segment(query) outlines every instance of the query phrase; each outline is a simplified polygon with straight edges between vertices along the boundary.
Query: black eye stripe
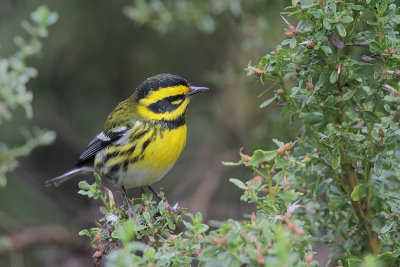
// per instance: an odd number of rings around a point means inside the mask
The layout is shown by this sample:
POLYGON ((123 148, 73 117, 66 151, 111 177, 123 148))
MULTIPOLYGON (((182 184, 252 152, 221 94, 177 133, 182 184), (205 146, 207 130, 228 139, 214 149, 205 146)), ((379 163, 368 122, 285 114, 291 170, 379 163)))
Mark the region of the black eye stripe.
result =
POLYGON ((176 95, 163 98, 162 100, 170 102, 172 102, 186 98, 185 97, 185 95, 183 94, 178 94, 180 95, 176 95))
POLYGON ((166 97, 156 102, 149 105, 148 106, 149 109, 154 112, 157 113, 171 112, 175 110, 179 107, 181 106, 182 102, 174 104, 172 103, 175 101, 183 100, 186 96, 183 94, 179 94, 181 95, 177 95, 166 97))

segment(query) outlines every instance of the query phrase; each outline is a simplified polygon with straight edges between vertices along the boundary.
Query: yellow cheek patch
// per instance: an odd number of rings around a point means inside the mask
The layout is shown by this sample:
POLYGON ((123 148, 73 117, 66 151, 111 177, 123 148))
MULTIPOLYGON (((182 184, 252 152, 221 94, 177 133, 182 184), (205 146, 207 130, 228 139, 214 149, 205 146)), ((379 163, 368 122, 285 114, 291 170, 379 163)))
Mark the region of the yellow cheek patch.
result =
POLYGON ((172 96, 178 95, 182 94, 185 95, 190 91, 189 87, 183 85, 179 85, 177 86, 161 88, 159 90, 155 91, 150 91, 147 96, 139 101, 140 104, 147 106, 165 98, 172 96))

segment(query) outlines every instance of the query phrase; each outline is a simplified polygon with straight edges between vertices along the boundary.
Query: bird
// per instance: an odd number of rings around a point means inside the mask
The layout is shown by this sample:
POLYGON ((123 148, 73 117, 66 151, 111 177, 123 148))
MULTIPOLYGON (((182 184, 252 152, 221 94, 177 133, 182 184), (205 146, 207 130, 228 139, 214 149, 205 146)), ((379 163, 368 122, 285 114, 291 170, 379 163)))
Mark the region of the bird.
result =
POLYGON ((210 89, 209 88, 191 86, 187 80, 177 75, 171 74, 158 74, 143 81, 129 97, 118 104, 107 118, 101 132, 93 138, 81 155, 72 169, 45 182, 46 186, 58 186, 72 177, 96 173, 116 186, 121 188, 130 214, 134 214, 126 193, 126 189, 146 186, 161 200, 163 199, 151 185, 165 176, 176 162, 186 144, 187 128, 185 116, 190 99, 194 95, 210 89))

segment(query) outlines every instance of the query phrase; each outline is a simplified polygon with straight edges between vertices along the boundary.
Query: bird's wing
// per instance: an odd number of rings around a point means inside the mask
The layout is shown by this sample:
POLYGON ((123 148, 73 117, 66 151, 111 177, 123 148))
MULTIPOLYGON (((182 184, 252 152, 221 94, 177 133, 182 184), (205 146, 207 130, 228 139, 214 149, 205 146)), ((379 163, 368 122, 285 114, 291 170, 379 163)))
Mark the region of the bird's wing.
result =
POLYGON ((124 130, 116 131, 111 131, 110 133, 106 133, 103 131, 96 136, 88 145, 85 150, 80 156, 78 161, 75 166, 80 166, 85 165, 85 163, 93 158, 96 154, 98 152, 112 143, 118 140, 125 134, 127 130, 123 129, 124 130))

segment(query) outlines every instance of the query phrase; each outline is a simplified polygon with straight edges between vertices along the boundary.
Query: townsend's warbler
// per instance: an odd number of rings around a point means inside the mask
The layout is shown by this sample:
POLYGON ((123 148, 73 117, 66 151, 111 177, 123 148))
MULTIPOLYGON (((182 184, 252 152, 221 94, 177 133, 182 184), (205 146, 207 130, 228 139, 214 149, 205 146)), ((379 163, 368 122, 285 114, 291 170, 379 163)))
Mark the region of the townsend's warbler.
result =
POLYGON ((159 74, 144 81, 130 97, 120 103, 108 117, 101 132, 91 141, 84 152, 80 156, 75 168, 57 177, 46 181, 47 186, 51 185, 58 186, 65 181, 77 175, 96 172, 103 178, 108 180, 114 184, 122 187, 126 199, 125 188, 147 186, 161 179, 172 167, 185 147, 187 131, 185 116, 186 110, 191 96, 209 88, 203 87, 193 87, 184 79, 176 75, 168 74, 159 74))

